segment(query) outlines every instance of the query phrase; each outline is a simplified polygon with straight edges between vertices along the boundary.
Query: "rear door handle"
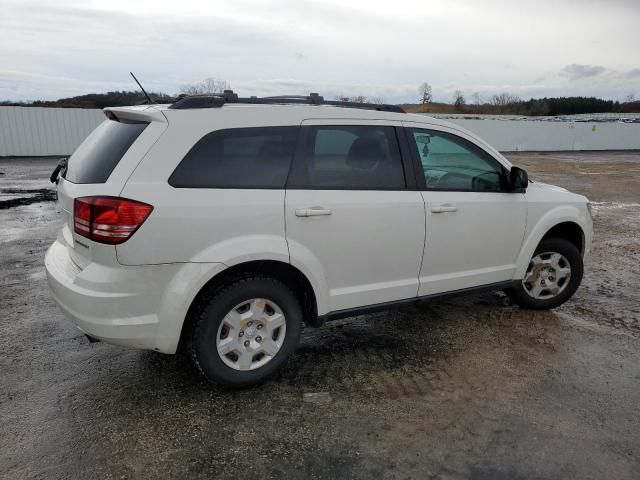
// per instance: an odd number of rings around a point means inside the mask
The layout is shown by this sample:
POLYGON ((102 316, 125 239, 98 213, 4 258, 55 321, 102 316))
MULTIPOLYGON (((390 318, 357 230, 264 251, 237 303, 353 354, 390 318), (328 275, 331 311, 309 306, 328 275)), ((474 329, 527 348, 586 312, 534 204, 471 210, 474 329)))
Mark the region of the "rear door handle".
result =
POLYGON ((299 217, 324 216, 331 215, 332 211, 329 209, 325 209, 321 207, 310 207, 312 208, 295 209, 295 215, 299 217))
POLYGON ((446 204, 433 205, 431 208, 431 212, 436 213, 450 212, 454 212, 457 211, 457 206, 454 204, 448 203, 444 203, 446 204))

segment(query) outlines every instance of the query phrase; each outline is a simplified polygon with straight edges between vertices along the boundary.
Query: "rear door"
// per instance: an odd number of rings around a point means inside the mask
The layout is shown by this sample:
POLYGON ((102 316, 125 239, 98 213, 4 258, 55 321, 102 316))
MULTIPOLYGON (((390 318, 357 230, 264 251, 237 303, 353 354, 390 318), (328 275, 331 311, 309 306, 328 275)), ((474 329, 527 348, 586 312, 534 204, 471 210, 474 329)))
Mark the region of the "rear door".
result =
POLYGON ((419 270, 423 251, 425 228, 424 201, 414 185, 415 179, 408 160, 401 157, 397 125, 374 121, 314 120, 303 122, 302 137, 287 184, 285 207, 286 233, 292 264, 309 274, 328 292, 327 312, 319 310, 318 314, 415 297, 417 292, 419 270))
POLYGON ((134 111, 133 118, 128 118, 126 113, 106 119, 91 133, 69 158, 66 170, 62 172, 57 185, 58 200, 65 222, 58 238, 69 250, 72 259, 80 268, 84 268, 92 261, 105 264, 113 264, 115 260, 115 250, 113 246, 100 244, 74 233, 73 217, 74 199, 85 196, 118 196, 127 178, 154 142, 166 128, 163 115, 157 113, 152 115, 134 111))

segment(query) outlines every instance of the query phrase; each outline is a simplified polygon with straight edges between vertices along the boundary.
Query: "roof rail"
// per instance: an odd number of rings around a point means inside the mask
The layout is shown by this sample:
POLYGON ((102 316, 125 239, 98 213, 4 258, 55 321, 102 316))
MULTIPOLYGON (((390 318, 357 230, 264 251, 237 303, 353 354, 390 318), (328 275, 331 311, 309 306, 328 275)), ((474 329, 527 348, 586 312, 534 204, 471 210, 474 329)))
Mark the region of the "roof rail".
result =
POLYGON ((248 97, 240 97, 231 90, 226 90, 220 94, 211 94, 187 96, 181 98, 171 105, 169 109, 219 108, 226 104, 293 104, 316 105, 328 105, 349 108, 353 108, 400 113, 406 113, 403 109, 396 105, 364 103, 344 101, 334 101, 326 100, 317 93, 312 93, 308 96, 286 95, 279 96, 259 97, 254 96, 248 97))

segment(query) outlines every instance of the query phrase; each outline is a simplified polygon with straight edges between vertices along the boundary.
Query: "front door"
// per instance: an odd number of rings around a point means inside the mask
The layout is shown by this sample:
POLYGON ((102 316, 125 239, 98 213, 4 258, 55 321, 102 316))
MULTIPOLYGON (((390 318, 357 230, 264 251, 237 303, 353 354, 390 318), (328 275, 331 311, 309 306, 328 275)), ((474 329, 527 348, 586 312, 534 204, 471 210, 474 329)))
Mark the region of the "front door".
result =
POLYGON ((516 258, 521 246, 525 230, 527 209, 525 196, 520 193, 509 193, 506 179, 509 170, 489 153, 463 135, 452 130, 448 131, 417 128, 406 129, 410 146, 419 160, 418 165, 424 178, 422 194, 425 202, 426 218, 426 240, 424 257, 421 270, 419 295, 428 295, 502 282, 513 278, 516 258))
POLYGON ((349 121, 314 120, 303 122, 301 146, 296 155, 287 185, 285 205, 286 234, 292 264, 312 273, 325 291, 327 303, 324 313, 415 297, 418 289, 418 277, 424 246, 425 224, 424 202, 419 191, 407 189, 407 179, 398 141, 399 128, 380 123, 349 121))

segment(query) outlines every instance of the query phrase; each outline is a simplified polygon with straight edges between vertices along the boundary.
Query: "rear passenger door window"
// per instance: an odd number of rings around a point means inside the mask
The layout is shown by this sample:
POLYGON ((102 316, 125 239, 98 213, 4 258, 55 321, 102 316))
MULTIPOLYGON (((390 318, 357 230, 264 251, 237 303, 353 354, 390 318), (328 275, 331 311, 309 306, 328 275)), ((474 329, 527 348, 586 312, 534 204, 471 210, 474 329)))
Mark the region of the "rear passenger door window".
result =
POLYGON ((169 180, 170 185, 179 188, 197 188, 280 189, 284 188, 295 149, 300 127, 285 126, 283 127, 264 127, 225 129, 212 132, 206 135, 194 145, 172 174, 169 180))
POLYGON ((365 190, 391 190, 404 189, 406 185, 404 171, 395 128, 388 126, 335 125, 337 126, 313 126, 305 127, 303 144, 298 160, 292 169, 288 184, 289 188, 329 189, 346 190, 352 189, 365 190))

